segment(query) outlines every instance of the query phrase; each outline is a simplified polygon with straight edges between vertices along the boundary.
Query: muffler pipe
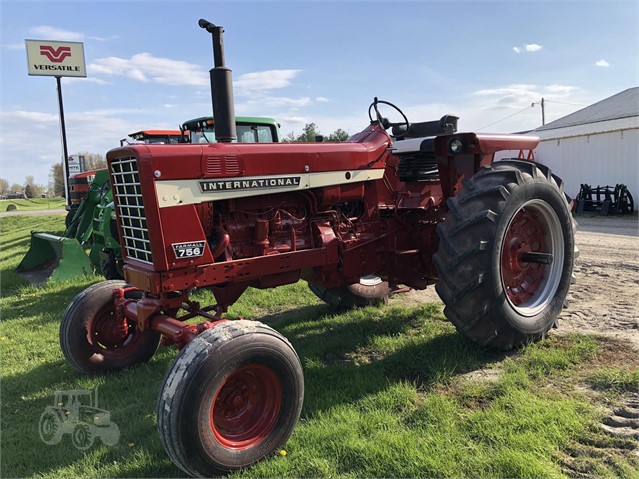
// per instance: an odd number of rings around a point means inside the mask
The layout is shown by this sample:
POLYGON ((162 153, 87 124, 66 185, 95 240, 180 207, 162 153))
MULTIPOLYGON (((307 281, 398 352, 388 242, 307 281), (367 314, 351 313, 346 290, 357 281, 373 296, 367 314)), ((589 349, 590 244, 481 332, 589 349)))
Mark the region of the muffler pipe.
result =
POLYGON ((237 139, 234 106, 232 79, 232 71, 225 66, 223 35, 224 30, 222 26, 217 26, 204 19, 200 19, 198 23, 200 27, 212 34, 214 62, 214 67, 210 71, 210 80, 214 123, 216 140, 219 142, 231 142, 237 139))

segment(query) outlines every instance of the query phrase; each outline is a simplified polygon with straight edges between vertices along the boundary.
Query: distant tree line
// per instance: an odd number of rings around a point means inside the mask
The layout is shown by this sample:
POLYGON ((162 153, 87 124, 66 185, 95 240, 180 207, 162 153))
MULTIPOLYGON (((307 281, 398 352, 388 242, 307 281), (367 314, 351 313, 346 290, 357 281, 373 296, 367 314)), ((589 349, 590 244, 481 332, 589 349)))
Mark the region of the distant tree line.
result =
MULTIPOLYGON (((50 167, 48 187, 35 183, 33 175, 26 176, 25 180, 23 184, 14 183, 10 185, 6 179, 0 177, 0 196, 5 196, 11 193, 23 192, 27 198, 36 198, 44 195, 58 197, 65 197, 64 182, 64 169, 62 163, 55 163, 50 167)), ((307 123, 304 127, 301 134, 297 135, 292 131, 284 138, 284 142, 315 142, 321 135, 320 131, 315 123, 307 123)), ((101 154, 97 154, 86 152, 78 152, 76 156, 84 156, 85 160, 85 170, 87 171, 106 168, 106 160, 101 154)), ((338 129, 329 135, 323 137, 323 141, 330 142, 342 142, 347 140, 350 136, 347 132, 341 129, 338 129)))
MULTIPOLYGON (((36 184, 33 175, 26 176, 23 184, 14 183, 10 184, 5 178, 0 178, 0 196, 4 197, 12 193, 23 193, 26 198, 36 198, 44 196, 65 197, 64 182, 64 169, 61 162, 52 164, 49 174, 49 182, 48 186, 36 184)), ((84 156, 85 160, 85 170, 88 171, 102 168, 106 168, 106 161, 102 155, 85 152, 79 152, 77 156, 84 156)))
MULTIPOLYGON (((317 138, 322 135, 315 123, 309 123, 305 125, 301 134, 297 135, 293 132, 290 132, 284 139, 285 142, 315 142, 317 138)), ((323 138, 323 141, 332 142, 342 142, 347 140, 350 136, 347 132, 341 129, 338 129, 326 137, 323 138)))

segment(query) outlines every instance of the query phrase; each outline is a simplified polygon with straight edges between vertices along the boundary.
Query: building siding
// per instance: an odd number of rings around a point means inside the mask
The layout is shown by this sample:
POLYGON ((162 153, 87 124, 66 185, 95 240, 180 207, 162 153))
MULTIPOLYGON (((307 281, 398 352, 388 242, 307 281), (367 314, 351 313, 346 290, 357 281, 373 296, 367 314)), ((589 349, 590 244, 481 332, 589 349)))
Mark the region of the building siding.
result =
POLYGON ((593 186, 615 185, 619 183, 626 184, 634 199, 639 199, 639 128, 588 135, 542 140, 535 151, 536 160, 548 166, 560 177, 565 181, 565 191, 572 196, 576 196, 583 182, 593 186))

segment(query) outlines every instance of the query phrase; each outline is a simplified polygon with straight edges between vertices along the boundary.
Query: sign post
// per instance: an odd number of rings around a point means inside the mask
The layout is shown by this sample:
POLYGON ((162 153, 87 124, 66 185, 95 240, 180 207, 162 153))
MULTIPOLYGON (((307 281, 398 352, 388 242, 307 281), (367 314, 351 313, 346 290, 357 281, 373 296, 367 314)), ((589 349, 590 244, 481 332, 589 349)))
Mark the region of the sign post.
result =
POLYGON ((68 182, 69 174, 69 157, 67 148, 66 133, 62 95, 61 76, 74 77, 86 77, 86 70, 83 43, 79 42, 68 42, 33 40, 25 40, 26 44, 28 67, 28 76, 54 76, 56 80, 59 111, 60 117, 60 125, 63 155, 64 179, 66 198, 66 208, 70 210, 70 203, 68 182))

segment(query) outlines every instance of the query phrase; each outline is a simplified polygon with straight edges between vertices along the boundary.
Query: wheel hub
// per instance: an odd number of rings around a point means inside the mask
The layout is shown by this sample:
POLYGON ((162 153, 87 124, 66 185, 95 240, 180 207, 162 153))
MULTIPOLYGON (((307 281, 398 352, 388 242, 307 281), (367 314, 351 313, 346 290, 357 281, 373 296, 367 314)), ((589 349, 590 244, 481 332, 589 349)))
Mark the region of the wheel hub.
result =
POLYGON ((118 320, 110 308, 107 308, 95 316, 91 321, 86 324, 87 336, 88 341, 96 353, 113 357, 124 357, 137 347, 140 337, 136 332, 134 325, 129 325, 126 319, 118 320))
POLYGON ((537 215, 529 209, 523 208, 514 217, 506 234, 502 258, 502 276, 508 297, 513 304, 518 305, 522 304, 533 296, 541 284, 545 274, 546 266, 540 263, 533 263, 525 261, 527 253, 546 253, 548 246, 543 227, 537 215))
POLYGON ((223 446, 232 449, 246 449, 259 443, 266 438, 274 428, 279 418, 282 401, 281 385, 278 377, 270 368, 257 364, 250 364, 242 367, 234 371, 219 388, 212 402, 210 414, 210 424, 215 437, 223 446))
POLYGON ((523 315, 533 315, 540 311, 552 298, 558 286, 563 259, 563 240, 560 224, 556 214, 548 204, 540 200, 532 200, 522 206, 510 221, 501 247, 501 279, 508 301, 523 315))

